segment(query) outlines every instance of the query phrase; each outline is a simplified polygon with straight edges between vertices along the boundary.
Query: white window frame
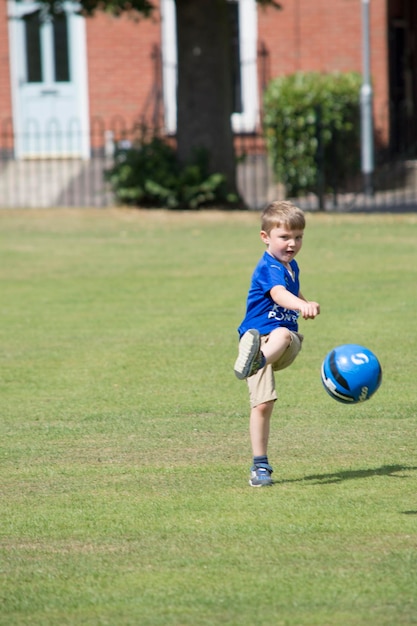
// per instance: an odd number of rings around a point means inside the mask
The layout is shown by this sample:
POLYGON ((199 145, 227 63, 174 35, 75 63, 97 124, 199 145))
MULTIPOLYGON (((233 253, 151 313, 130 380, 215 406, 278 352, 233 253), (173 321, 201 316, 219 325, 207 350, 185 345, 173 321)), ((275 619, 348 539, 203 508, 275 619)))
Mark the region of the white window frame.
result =
MULTIPOLYGON (((256 0, 237 0, 239 7, 239 18, 241 77, 242 113, 232 113, 231 119, 233 132, 254 132, 257 128, 259 109, 258 94, 257 53, 257 9, 256 0)), ((165 130, 172 135, 176 132, 177 116, 177 50, 175 4, 175 0, 161 0, 162 65, 163 97, 165 116, 165 130)))

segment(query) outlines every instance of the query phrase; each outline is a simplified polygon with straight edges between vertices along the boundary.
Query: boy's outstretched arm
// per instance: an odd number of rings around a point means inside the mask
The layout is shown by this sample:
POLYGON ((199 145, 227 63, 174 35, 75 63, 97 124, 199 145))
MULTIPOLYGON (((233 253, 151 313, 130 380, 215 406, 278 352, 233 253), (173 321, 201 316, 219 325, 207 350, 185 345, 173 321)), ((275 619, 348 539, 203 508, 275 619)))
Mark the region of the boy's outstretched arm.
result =
POLYGON ((270 294, 273 300, 280 306, 292 310, 299 310, 304 319, 314 319, 320 312, 320 305, 316 302, 306 300, 300 291, 298 296, 295 296, 281 285, 277 285, 271 289, 270 294))

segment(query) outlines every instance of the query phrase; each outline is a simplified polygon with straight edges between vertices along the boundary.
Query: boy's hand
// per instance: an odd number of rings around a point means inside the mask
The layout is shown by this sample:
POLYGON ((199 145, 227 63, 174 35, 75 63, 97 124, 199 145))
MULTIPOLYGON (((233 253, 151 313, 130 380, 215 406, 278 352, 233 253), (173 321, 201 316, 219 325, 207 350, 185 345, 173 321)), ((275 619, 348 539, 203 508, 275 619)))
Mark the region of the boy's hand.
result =
POLYGON ((316 302, 310 301, 308 301, 303 303, 300 307, 300 312, 301 316, 305 319, 314 319, 320 312, 320 305, 316 302))

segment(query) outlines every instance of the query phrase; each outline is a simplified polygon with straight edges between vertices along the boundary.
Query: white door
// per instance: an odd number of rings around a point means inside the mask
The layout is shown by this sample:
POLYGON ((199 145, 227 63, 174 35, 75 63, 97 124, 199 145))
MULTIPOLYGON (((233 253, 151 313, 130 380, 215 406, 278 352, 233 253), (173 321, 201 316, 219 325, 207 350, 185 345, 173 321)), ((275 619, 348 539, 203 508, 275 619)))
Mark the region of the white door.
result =
POLYGON ((62 11, 52 18, 42 6, 32 0, 9 0, 9 26, 11 53, 11 66, 16 158, 41 157, 76 157, 89 158, 89 140, 85 28, 84 19, 75 13, 74 3, 62 3, 62 11))

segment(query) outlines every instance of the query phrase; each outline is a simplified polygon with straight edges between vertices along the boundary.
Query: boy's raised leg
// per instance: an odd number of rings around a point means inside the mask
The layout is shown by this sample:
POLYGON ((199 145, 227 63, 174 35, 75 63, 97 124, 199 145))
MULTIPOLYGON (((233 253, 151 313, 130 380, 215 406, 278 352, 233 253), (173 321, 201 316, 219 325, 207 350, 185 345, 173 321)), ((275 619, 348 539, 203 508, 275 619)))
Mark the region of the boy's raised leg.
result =
POLYGON ((266 360, 266 363, 275 363, 285 352, 291 343, 291 334, 289 330, 283 327, 274 330, 270 334, 267 342, 263 345, 262 350, 266 360))
POLYGON ((239 344, 239 352, 234 367, 235 376, 240 379, 244 379, 256 373, 265 363, 265 359, 260 349, 261 343, 260 333, 254 329, 249 329, 241 338, 239 344))

